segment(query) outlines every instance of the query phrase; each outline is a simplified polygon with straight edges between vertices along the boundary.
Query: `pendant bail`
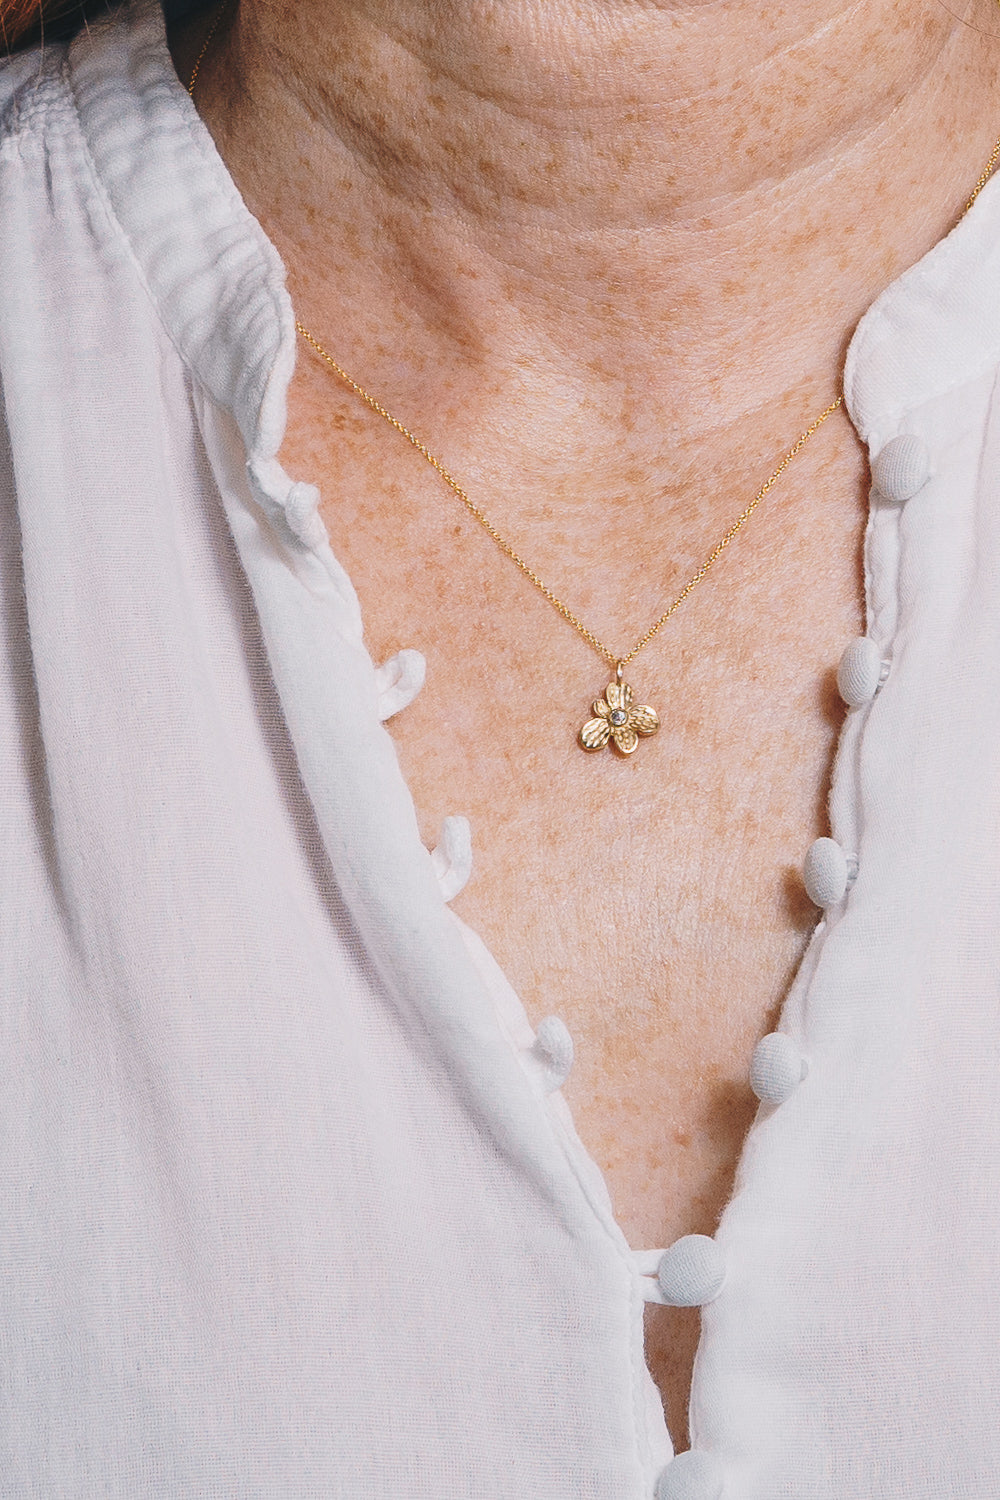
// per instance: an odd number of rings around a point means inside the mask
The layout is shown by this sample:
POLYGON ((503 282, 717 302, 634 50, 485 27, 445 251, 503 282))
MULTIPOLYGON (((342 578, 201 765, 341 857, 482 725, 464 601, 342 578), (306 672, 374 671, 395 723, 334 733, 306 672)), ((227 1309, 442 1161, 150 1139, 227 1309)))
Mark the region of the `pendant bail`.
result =
POLYGON ((620 685, 623 680, 625 667, 625 663, 620 659, 616 664, 616 682, 620 685))

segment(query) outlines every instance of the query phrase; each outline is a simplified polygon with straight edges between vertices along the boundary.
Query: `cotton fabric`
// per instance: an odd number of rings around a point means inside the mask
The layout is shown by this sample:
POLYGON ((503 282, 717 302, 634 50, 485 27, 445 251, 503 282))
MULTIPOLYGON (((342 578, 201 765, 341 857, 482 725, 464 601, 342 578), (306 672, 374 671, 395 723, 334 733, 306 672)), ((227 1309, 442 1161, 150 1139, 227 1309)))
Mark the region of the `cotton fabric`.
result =
POLYGON ((669 1439, 642 1353, 643 1300, 653 1294, 658 1247, 628 1247, 559 1092, 570 1056, 557 1022, 537 1040, 504 975, 444 900, 467 866, 465 829, 446 829, 436 861, 424 846, 383 718, 420 689, 418 663, 372 663, 353 586, 331 552, 310 481, 277 465, 296 336, 280 258, 247 211, 171 66, 157 4, 141 0, 73 40, 0 67, 0 768, 0 1057, 0 1496, 342 1498, 346 1500, 639 1500, 721 1480, 727 1500, 995 1497, 998 1491, 1000 1078, 1000 517, 1000 195, 989 185, 956 230, 880 298, 855 332, 846 368, 846 406, 873 456, 902 434, 925 445, 931 478, 903 505, 873 498, 866 543, 867 633, 892 669, 876 697, 849 712, 835 764, 830 829, 857 877, 820 923, 779 1022, 809 1068, 784 1103, 761 1105, 717 1236, 726 1279, 704 1315, 691 1407, 693 1458, 671 1472, 669 1439))

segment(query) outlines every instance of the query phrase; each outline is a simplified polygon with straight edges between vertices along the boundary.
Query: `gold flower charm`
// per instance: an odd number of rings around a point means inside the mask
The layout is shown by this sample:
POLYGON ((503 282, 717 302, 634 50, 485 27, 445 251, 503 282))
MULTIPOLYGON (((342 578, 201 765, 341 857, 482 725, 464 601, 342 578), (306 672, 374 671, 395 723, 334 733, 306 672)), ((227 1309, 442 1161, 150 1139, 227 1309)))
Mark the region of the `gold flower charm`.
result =
POLYGON ((653 735, 659 729, 659 719, 654 710, 647 705, 633 706, 633 690, 620 679, 620 671, 618 680, 609 684, 602 699, 595 700, 592 706, 595 717, 589 720, 579 732, 579 739, 583 748, 589 751, 599 750, 610 744, 623 755, 630 755, 636 750, 640 736, 653 735))

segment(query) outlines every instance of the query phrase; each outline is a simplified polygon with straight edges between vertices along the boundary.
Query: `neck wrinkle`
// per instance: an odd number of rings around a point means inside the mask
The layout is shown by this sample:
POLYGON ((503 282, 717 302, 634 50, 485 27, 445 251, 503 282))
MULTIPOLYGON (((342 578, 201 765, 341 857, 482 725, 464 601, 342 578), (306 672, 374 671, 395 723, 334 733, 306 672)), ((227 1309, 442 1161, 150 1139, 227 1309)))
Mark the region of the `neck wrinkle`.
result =
POLYGON ((678 9, 526 0, 508 6, 405 0, 304 0, 283 15, 276 0, 254 0, 204 64, 199 106, 241 191, 288 265, 295 310, 340 362, 433 443, 443 429, 485 435, 475 452, 519 443, 572 455, 630 451, 641 467, 664 442, 701 441, 770 406, 795 428, 833 399, 849 334, 874 298, 952 226, 989 150, 993 96, 989 48, 941 4, 901 9, 890 0, 845 6, 841 0, 760 8, 744 0, 678 9))

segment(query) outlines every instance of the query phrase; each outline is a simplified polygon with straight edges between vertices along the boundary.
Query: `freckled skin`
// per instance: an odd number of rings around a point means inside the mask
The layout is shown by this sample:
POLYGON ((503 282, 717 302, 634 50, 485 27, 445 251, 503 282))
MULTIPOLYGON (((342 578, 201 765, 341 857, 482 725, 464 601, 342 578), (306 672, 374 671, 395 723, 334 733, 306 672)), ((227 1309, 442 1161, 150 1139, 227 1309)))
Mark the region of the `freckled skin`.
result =
MULTIPOLYGON (((995 9, 985 0, 962 26, 939 0, 882 0, 842 10, 830 0, 699 5, 607 0, 295 0, 247 0, 205 63, 197 102, 240 189, 285 258, 297 313, 337 358, 425 440, 562 598, 617 649, 626 649, 666 606, 804 427, 836 393, 847 338, 874 296, 953 225, 1000 129, 995 9)), ((841 649, 863 626, 860 555, 867 473, 864 454, 843 412, 830 419, 627 678, 663 725, 630 759, 579 750, 574 736, 612 674, 491 544, 423 460, 301 349, 281 459, 291 474, 318 481, 331 544, 357 584, 373 657, 417 645, 429 660, 425 690, 390 726, 428 844, 449 812, 473 821, 475 874, 454 908, 486 938, 535 1019, 556 1010, 574 1032, 578 1059, 566 1090, 582 1139, 605 1170, 616 1211, 632 1245, 646 1248, 715 1228, 755 1106, 745 1078, 752 1045, 772 1026, 815 919, 797 875, 805 847, 826 828, 831 753, 843 713, 832 678, 841 649)), ((698 1310, 650 1308, 647 1350, 676 1443, 683 1447, 698 1310)), ((206 28, 200 17, 172 38, 179 73, 186 78, 206 28)))

